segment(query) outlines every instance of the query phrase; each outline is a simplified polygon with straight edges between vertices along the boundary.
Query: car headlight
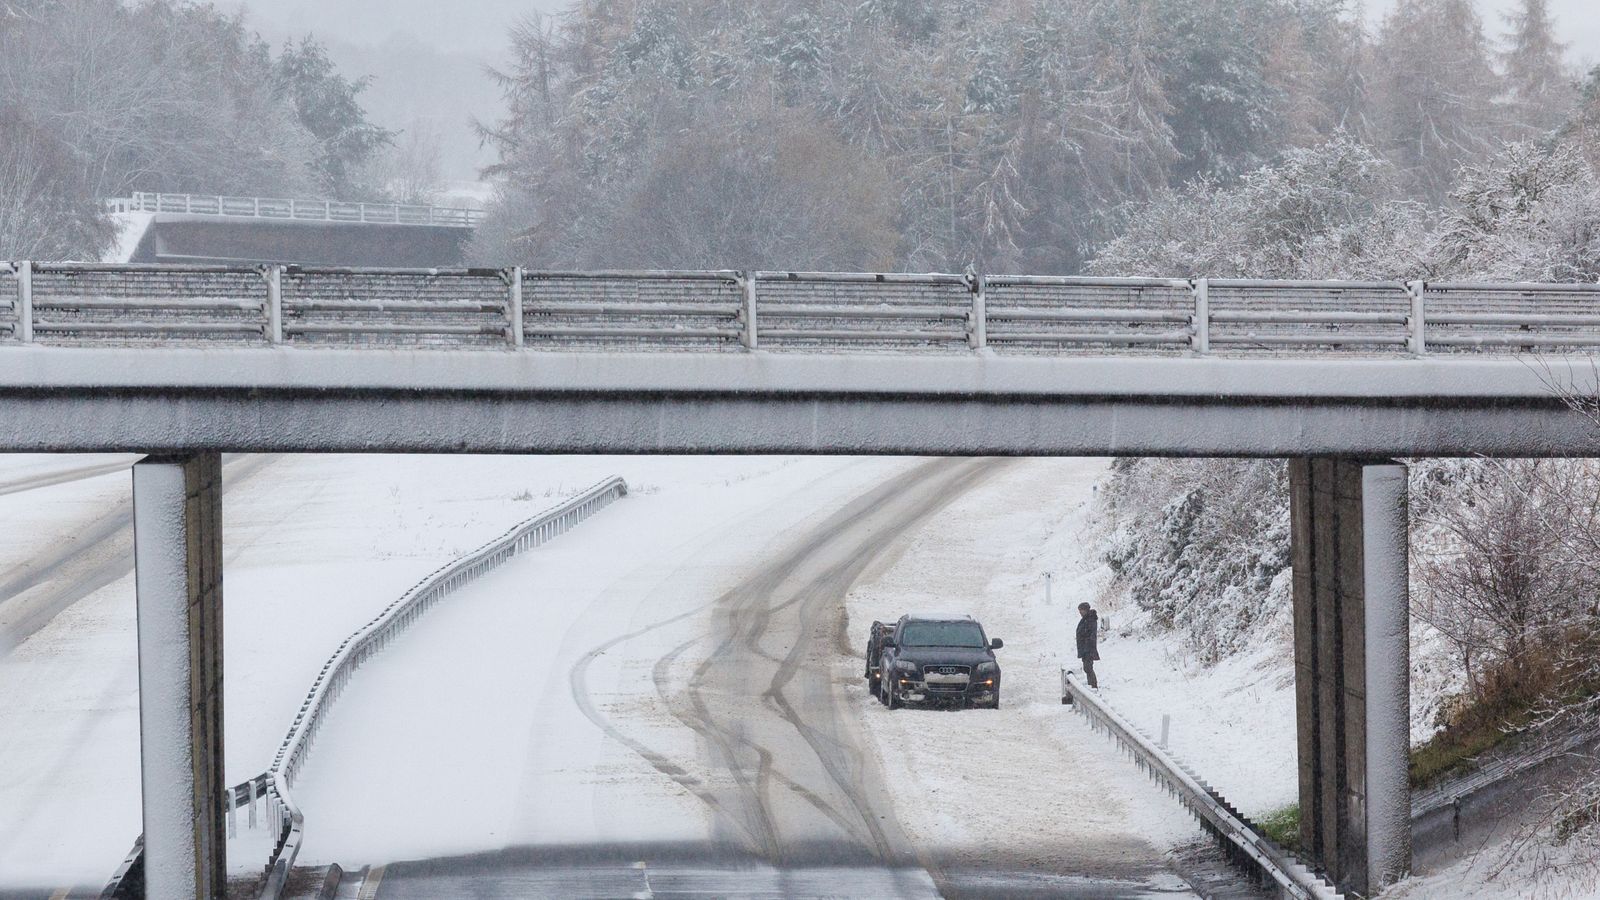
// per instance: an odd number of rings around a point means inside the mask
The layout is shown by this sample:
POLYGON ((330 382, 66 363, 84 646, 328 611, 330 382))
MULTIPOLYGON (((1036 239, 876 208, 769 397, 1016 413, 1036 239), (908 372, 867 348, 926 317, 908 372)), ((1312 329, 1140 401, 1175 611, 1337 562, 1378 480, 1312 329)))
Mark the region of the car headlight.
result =
POLYGON ((900 671, 914 674, 917 670, 916 664, 908 661, 901 661, 897 660, 895 664, 895 668, 900 671))
POLYGON ((976 667, 975 674, 979 677, 992 677, 999 675, 999 668, 997 663, 993 662, 985 662, 980 664, 976 667))

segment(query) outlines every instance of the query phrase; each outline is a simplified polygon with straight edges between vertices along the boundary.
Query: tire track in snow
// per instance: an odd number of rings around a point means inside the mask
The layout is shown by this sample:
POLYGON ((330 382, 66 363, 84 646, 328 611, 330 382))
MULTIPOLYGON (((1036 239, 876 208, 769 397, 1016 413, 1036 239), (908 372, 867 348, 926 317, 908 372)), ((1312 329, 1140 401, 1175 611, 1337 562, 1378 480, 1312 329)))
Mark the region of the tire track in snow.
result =
MULTIPOLYGON (((677 701, 678 692, 671 683, 670 671, 680 657, 691 647, 708 639, 709 635, 698 635, 674 648, 655 662, 652 671, 652 679, 658 696, 669 708, 677 701)), ((786 788, 803 797, 822 813, 832 818, 841 829, 850 829, 850 820, 809 789, 778 771, 768 768, 765 774, 776 780, 786 788)), ((763 762, 770 761, 770 753, 761 748, 757 753, 764 753, 763 762)))
POLYGON ((113 473, 131 468, 136 460, 121 461, 61 469, 15 479, 0 483, 0 496, 87 479, 113 473))
POLYGON ((596 706, 590 694, 587 675, 590 664, 616 646, 700 613, 706 608, 707 604, 616 637, 586 652, 569 670, 570 693, 575 703, 586 718, 608 736, 622 744, 658 771, 689 791, 714 811, 722 812, 721 803, 706 789, 701 781, 664 754, 659 753, 619 729, 596 706))
MULTIPOLYGON (((4 657, 70 606, 133 572, 132 499, 125 499, 82 530, 74 541, 42 554, 22 567, 22 572, 0 584, 0 657, 4 657)), ((248 481, 282 457, 275 454, 249 454, 229 458, 224 465, 224 493, 248 481)))
POLYGON ((770 783, 777 782, 824 812, 844 836, 881 862, 896 865, 914 857, 894 820, 892 808, 868 776, 870 761, 832 713, 831 667, 820 667, 801 698, 790 698, 787 689, 807 651, 831 653, 843 627, 843 598, 853 581, 907 532, 977 482, 1000 461, 935 460, 894 479, 850 505, 817 528, 774 566, 718 599, 726 635, 696 670, 687 688, 693 716, 679 718, 708 740, 743 790, 742 806, 769 823, 780 836, 773 861, 783 863, 792 845, 804 845, 810 836, 784 841, 784 817, 775 812, 770 783), (760 673, 747 670, 770 657, 762 643, 787 637, 789 646, 772 679, 758 695, 760 673), (770 714, 765 722, 753 721, 748 708, 727 709, 727 700, 743 697, 770 714), (755 752, 760 763, 753 773, 741 771, 740 751, 755 752), (815 707, 827 721, 824 727, 807 720, 799 708, 815 707), (827 561, 831 553, 844 557, 813 575, 805 571, 827 561), (774 623, 775 618, 797 606, 796 622, 774 623), (755 734, 761 726, 777 731, 776 740, 755 734), (838 793, 842 798, 825 799, 823 793, 838 793))
MULTIPOLYGON (((668 755, 657 751, 626 733, 598 708, 589 694, 587 672, 594 661, 617 646, 703 613, 728 599, 726 593, 682 613, 611 639, 585 653, 569 670, 569 681, 574 702, 590 722, 634 753, 654 769, 685 788, 713 813, 744 832, 750 844, 759 849, 774 847, 770 818, 757 811, 754 817, 749 817, 747 809, 732 810, 712 793, 706 785, 668 755)), ((709 639, 710 635, 698 635, 657 660, 652 670, 657 692, 674 716, 699 733, 688 719, 698 720, 694 712, 671 708, 678 702, 664 680, 672 662, 694 644, 709 639)), ((789 496, 802 496, 810 487, 833 476, 825 476, 789 496)), ((763 515, 764 509, 741 516, 739 522, 763 515)), ((731 531, 737 528, 737 521, 723 531, 731 531)), ((837 817, 838 812, 830 809, 828 813, 837 817)))
MULTIPOLYGON (((819 701, 807 705, 827 716, 829 728, 817 727, 791 700, 785 691, 799 672, 807 647, 829 646, 830 640, 844 642, 843 598, 863 572, 896 540, 985 479, 1010 460, 980 460, 958 470, 958 474, 937 493, 921 499, 909 515, 900 519, 889 533, 879 536, 872 548, 830 571, 827 577, 808 586, 801 609, 802 626, 811 632, 812 641, 796 641, 778 671, 774 675, 764 696, 769 699, 812 749, 833 781, 854 805, 882 859, 892 860, 895 851, 868 798, 868 787, 863 778, 868 767, 859 743, 840 740, 841 723, 831 697, 811 698, 819 701)), ((831 680, 824 679, 823 686, 831 686, 831 680)))
POLYGON ((832 711, 831 667, 822 665, 804 686, 794 683, 808 652, 831 654, 844 638, 843 597, 853 583, 915 527, 995 470, 1004 460, 941 459, 926 462, 863 495, 793 541, 773 563, 706 604, 608 640, 584 654, 569 672, 574 702, 597 727, 700 800, 734 834, 742 834, 753 851, 779 865, 797 848, 806 850, 806 835, 786 841, 788 821, 773 792, 800 800, 829 824, 834 840, 859 847, 870 857, 893 866, 914 860, 938 877, 928 857, 909 848, 877 779, 869 776, 875 763, 832 711), (655 689, 673 716, 704 739, 714 770, 728 773, 733 785, 722 789, 693 774, 694 767, 631 736, 599 708, 589 692, 588 669, 595 660, 619 645, 710 611, 715 611, 713 634, 695 634, 657 659, 651 671, 655 689), (716 642, 710 654, 696 666, 686 686, 674 686, 672 671, 690 648, 709 639, 716 642), (747 722, 740 709, 724 708, 730 680, 745 704, 761 711, 760 722, 747 722), (767 651, 767 641, 789 641, 779 654, 767 651), (777 730, 776 739, 756 733, 756 729, 777 730))

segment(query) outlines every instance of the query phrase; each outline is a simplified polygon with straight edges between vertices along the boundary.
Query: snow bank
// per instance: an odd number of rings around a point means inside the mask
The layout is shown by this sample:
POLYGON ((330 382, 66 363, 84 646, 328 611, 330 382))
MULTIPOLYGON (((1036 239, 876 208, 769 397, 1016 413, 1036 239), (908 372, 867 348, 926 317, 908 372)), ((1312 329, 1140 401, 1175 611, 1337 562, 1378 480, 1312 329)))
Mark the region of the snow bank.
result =
POLYGON ((109 218, 117 229, 115 240, 100 261, 108 263, 126 263, 131 261, 155 217, 155 213, 145 212, 120 212, 110 214, 109 218))

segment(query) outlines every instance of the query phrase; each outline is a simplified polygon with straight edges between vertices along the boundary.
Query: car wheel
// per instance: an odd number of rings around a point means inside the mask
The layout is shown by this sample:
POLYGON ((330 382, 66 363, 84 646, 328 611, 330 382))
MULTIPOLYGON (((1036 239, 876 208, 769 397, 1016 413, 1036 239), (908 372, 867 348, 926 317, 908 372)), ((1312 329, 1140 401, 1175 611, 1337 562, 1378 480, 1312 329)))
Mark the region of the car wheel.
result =
POLYGON ((893 682, 892 678, 883 681, 883 704, 891 710, 900 708, 901 702, 894 688, 893 682))
POLYGON ((867 679, 869 683, 869 690, 875 693, 880 692, 881 679, 879 676, 873 675, 869 675, 867 679))
POLYGON ((1000 708, 1000 694, 996 690, 992 706, 991 708, 997 710, 1000 708))

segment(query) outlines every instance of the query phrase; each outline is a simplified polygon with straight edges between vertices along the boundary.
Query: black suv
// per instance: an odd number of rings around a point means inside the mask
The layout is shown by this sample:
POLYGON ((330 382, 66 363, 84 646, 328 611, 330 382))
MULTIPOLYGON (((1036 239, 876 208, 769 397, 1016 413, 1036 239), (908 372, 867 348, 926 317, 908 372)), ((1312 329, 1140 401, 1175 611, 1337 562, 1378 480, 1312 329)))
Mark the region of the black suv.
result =
POLYGON ((879 621, 873 621, 866 654, 866 679, 880 701, 892 709, 911 702, 930 705, 999 707, 1001 673, 993 651, 1003 647, 1001 639, 988 640, 980 624, 969 616, 904 615, 892 625, 879 621))

